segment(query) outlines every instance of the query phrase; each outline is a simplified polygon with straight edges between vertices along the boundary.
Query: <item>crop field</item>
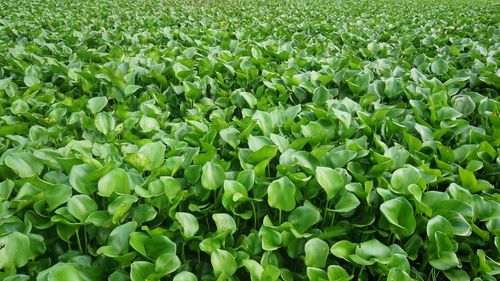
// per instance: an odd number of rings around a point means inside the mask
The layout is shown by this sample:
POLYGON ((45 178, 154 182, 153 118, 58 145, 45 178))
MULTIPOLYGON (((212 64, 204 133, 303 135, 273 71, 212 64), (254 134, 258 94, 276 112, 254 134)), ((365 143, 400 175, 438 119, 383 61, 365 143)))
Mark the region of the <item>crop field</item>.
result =
POLYGON ((500 0, 171 0, 0 0, 0 281, 158 281, 271 281, 276 280, 361 281, 495 281, 500 277, 500 0))

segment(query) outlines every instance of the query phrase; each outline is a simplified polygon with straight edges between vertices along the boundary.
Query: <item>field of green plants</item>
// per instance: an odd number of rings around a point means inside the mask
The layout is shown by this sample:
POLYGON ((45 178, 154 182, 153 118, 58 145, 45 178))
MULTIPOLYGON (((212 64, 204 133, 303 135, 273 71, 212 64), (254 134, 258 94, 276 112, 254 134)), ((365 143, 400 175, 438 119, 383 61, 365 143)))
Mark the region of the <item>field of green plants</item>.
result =
POLYGON ((403 281, 410 280, 493 281, 500 277, 500 1, 494 0, 122 0, 0 0, 0 281, 89 281, 222 280, 403 281))

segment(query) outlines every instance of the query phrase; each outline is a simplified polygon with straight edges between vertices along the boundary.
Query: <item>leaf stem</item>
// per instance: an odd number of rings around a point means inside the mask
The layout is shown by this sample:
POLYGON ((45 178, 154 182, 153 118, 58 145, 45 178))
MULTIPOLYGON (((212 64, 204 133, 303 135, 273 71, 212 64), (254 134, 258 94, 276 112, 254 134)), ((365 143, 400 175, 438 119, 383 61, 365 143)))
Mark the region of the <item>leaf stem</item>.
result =
POLYGON ((78 245, 78 248, 81 253, 83 253, 83 250, 79 234, 79 229, 77 229, 76 234, 77 241, 78 245))
POLYGON ((328 208, 331 201, 332 200, 326 200, 325 202, 324 209, 323 220, 322 227, 324 228, 325 226, 328 214, 328 208))
POLYGON ((253 213, 253 217, 254 229, 257 229, 257 219, 256 214, 257 216, 255 206, 253 201, 251 201, 251 204, 253 213))
POLYGON ((86 226, 85 224, 83 229, 84 231, 84 238, 85 248, 85 252, 87 252, 88 242, 88 238, 87 233, 86 226))

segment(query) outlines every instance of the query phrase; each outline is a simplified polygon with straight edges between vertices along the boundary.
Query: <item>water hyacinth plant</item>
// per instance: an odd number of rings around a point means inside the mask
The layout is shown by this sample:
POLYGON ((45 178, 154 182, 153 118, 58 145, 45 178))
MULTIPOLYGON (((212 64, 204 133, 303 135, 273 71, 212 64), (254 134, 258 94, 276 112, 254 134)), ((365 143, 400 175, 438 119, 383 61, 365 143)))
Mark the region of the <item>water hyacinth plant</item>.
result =
POLYGON ((85 0, 1 0, 0 5, 0 280, 12 281, 163 280, 185 281, 208 280, 310 280, 315 281, 392 280, 497 280, 500 274, 500 69, 500 3, 496 0, 374 0, 251 0, 85 0))

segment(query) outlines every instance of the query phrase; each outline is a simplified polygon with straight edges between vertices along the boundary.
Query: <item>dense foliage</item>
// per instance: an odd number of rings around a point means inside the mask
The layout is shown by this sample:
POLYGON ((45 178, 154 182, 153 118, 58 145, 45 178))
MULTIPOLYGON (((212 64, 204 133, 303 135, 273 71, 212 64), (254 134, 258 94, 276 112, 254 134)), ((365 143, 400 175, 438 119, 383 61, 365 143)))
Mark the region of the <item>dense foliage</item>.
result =
POLYGON ((116 280, 330 280, 496 280, 500 273, 500 116, 500 2, 496 0, 380 0, 376 1, 320 0, 198 0, 29 0, 0 0, 0 279, 49 281, 116 280))

